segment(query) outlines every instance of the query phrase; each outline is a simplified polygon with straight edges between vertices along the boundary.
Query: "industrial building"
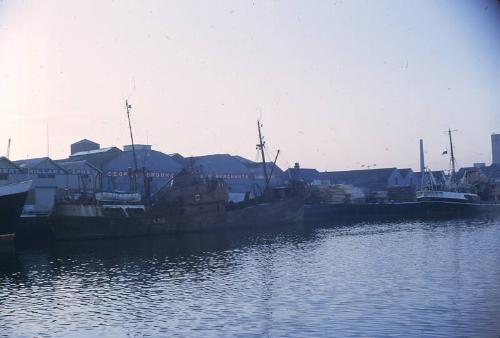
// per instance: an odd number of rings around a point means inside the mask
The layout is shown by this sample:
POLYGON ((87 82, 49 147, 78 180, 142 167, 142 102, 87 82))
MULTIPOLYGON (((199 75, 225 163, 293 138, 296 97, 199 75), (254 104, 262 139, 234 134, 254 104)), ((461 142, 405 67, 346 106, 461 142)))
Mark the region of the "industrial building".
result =
MULTIPOLYGON (((134 146, 136 160, 131 145, 125 145, 122 150, 116 147, 100 148, 98 143, 84 139, 71 145, 71 154, 68 159, 62 160, 66 163, 73 162, 85 161, 101 172, 100 188, 104 191, 144 191, 144 180, 141 168, 145 169, 147 178, 150 179, 151 193, 153 194, 171 181, 172 177, 185 166, 191 166, 207 175, 224 179, 228 185, 231 198, 237 200, 244 197, 245 193, 258 194, 263 190, 265 183, 263 168, 261 164, 241 157, 227 154, 217 154, 184 158, 180 154, 169 155, 152 149, 151 145, 138 144, 134 146), (131 177, 136 165, 139 172, 134 182, 131 177)), ((267 175, 271 175, 270 186, 283 185, 287 179, 283 171, 272 163, 266 163, 267 175)))
POLYGON ((170 156, 161 152, 153 150, 151 145, 134 145, 136 161, 134 158, 134 153, 130 145, 126 145, 121 153, 116 156, 109 161, 103 164, 103 190, 110 191, 130 191, 135 190, 138 192, 144 192, 144 178, 142 174, 142 167, 146 172, 146 176, 150 181, 151 193, 153 194, 171 181, 172 177, 182 169, 182 165, 170 156), (137 161, 137 168, 139 172, 136 176, 134 187, 131 186, 130 173, 134 171, 137 161))
POLYGON ((47 214, 51 211, 54 204, 55 198, 58 194, 64 193, 64 191, 70 188, 70 182, 68 172, 53 160, 46 157, 15 161, 14 162, 19 168, 21 172, 13 175, 16 181, 20 181, 33 180, 32 187, 27 197, 26 203, 23 212, 25 214, 37 214, 35 215, 47 214))
POLYGON ((85 139, 79 141, 72 144, 71 145, 71 155, 78 153, 96 150, 100 149, 100 145, 99 144, 89 140, 85 139))
POLYGON ((301 168, 299 163, 297 162, 296 162, 293 168, 288 168, 285 172, 285 173, 290 179, 304 182, 309 183, 311 183, 315 181, 319 181, 321 179, 320 172, 315 169, 307 168, 301 168))
POLYGON ((18 165, 17 165, 5 157, 0 157, 0 185, 5 185, 18 182, 16 176, 20 174, 21 170, 18 165))
POLYGON ((131 145, 125 145, 122 150, 116 147, 99 148, 99 144, 85 139, 71 145, 71 154, 68 159, 63 160, 67 163, 85 161, 100 171, 100 188, 105 191, 120 191, 129 192, 131 191, 144 192, 144 178, 142 174, 142 168, 145 168, 147 178, 150 179, 151 192, 153 194, 170 181, 174 174, 178 172, 182 169, 182 165, 176 160, 170 156, 161 152, 153 150, 151 145, 134 144, 135 154, 135 160, 131 145), (136 165, 138 173, 134 174, 136 165), (76 150, 81 150, 83 151, 73 152, 76 150))
POLYGON ((381 168, 377 169, 365 169, 361 170, 339 171, 325 172, 321 173, 322 180, 329 180, 331 184, 346 184, 361 188, 367 192, 385 191, 389 187, 400 186, 404 186, 404 180, 397 168, 381 168))
POLYGON ((418 184, 418 179, 417 177, 411 168, 404 168, 402 169, 398 169, 399 172, 403 180, 404 181, 400 184, 403 186, 417 186, 418 184))
MULTIPOLYGON (((251 161, 242 157, 225 154, 216 154, 212 155, 198 156, 185 159, 191 165, 210 176, 223 179, 228 184, 230 199, 236 202, 244 199, 246 193, 250 193, 250 196, 260 195, 265 186, 265 177, 263 167, 261 163, 251 161)), ((266 166, 267 173, 270 177, 269 182, 270 187, 283 185, 287 180, 286 176, 283 171, 272 163, 268 162, 266 166)))
POLYGON ((500 165, 500 134, 493 134, 491 135, 492 151, 492 163, 495 164, 500 165))

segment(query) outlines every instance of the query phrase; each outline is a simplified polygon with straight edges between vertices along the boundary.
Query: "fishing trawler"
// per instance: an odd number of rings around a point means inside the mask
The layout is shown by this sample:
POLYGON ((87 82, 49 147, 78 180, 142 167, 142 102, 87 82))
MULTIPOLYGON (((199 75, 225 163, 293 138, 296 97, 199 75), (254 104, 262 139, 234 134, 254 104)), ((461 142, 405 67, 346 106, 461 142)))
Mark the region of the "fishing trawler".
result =
POLYGON ((260 121, 257 122, 259 141, 257 145, 262 161, 264 177, 264 189, 261 195, 253 199, 247 198, 237 203, 228 202, 229 198, 227 186, 223 180, 206 177, 202 173, 191 167, 186 168, 174 177, 171 187, 161 190, 150 208, 150 214, 152 218, 151 233, 174 233, 228 229, 263 227, 296 222, 302 220, 304 211, 304 202, 306 195, 306 190, 304 185, 298 182, 291 182, 288 186, 270 187, 270 182, 279 154, 279 150, 274 160, 270 173, 268 175, 264 151, 265 144, 263 140, 260 121))
POLYGON ((57 197, 52 212, 45 220, 49 225, 52 237, 57 240, 117 237, 142 236, 148 235, 150 220, 147 214, 147 207, 142 198, 141 194, 136 192, 136 178, 141 177, 146 181, 145 169, 139 170, 135 153, 133 136, 130 121, 130 112, 131 106, 127 101, 125 102, 134 157, 134 169, 130 176, 132 192, 113 192, 79 193, 57 197))
POLYGON ((110 197, 110 193, 93 195, 83 194, 65 197, 56 201, 52 214, 48 217, 53 238, 58 239, 74 239, 172 234, 223 229, 248 228, 292 223, 302 220, 305 195, 305 189, 302 184, 293 182, 289 185, 280 187, 270 187, 270 181, 279 153, 277 154, 268 176, 264 152, 265 143, 261 133, 261 124, 258 120, 259 143, 257 147, 261 154, 265 183, 262 195, 252 199, 248 198, 238 203, 229 202, 228 187, 222 179, 210 177, 193 167, 188 165, 178 173, 154 196, 150 196, 146 168, 138 169, 130 118, 130 104, 126 103, 135 169, 130 177, 136 199, 124 193, 111 199, 103 199, 104 195, 110 197), (135 190, 135 180, 139 177, 144 178, 144 199, 135 190))
POLYGON ((447 218, 452 217, 471 216, 481 214, 500 214, 500 204, 483 202, 469 187, 455 180, 455 158, 451 133, 451 128, 448 132, 450 147, 450 174, 445 184, 436 184, 431 171, 425 168, 423 141, 420 139, 420 169, 421 175, 419 184, 420 190, 416 191, 415 199, 411 201, 401 202, 361 203, 312 203, 306 206, 306 218, 313 220, 327 218, 331 220, 337 219, 344 220, 348 219, 361 220, 389 219, 425 218, 442 217, 447 218))
POLYGON ((416 199, 419 204, 419 209, 427 215, 462 215, 494 210, 496 209, 496 205, 481 203, 479 196, 469 189, 465 189, 455 178, 455 172, 456 161, 454 151, 452 136, 452 130, 448 129, 447 133, 449 138, 450 154, 450 173, 447 180, 443 186, 437 186, 432 180, 428 180, 428 184, 424 186, 423 182, 426 172, 422 171, 421 184, 422 189, 416 192, 416 199))
POLYGON ((15 238, 15 225, 20 215, 28 193, 31 187, 33 181, 25 181, 27 182, 16 183, 0 186, 0 244, 12 242, 15 238))

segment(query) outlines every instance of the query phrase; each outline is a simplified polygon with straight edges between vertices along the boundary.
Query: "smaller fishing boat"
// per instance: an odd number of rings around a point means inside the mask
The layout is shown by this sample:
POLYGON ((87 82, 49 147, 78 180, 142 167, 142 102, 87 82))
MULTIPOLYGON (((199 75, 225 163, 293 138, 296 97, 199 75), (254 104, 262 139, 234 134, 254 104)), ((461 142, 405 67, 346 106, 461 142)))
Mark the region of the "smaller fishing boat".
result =
POLYGON ((416 191, 416 198, 418 202, 442 202, 465 203, 479 203, 479 197, 477 194, 460 192, 446 191, 422 190, 424 191, 416 191))
POLYGON ((150 221, 141 194, 136 191, 136 179, 140 176, 146 178, 144 170, 140 172, 138 168, 130 119, 130 111, 132 107, 127 100, 125 104, 131 138, 134 163, 134 169, 131 173, 130 181, 133 192, 112 192, 80 193, 63 197, 56 200, 51 214, 47 218, 52 236, 55 240, 68 239, 82 239, 97 238, 143 236, 148 235, 150 221))
MULTIPOLYGON (((449 138, 450 156, 450 173, 446 182, 440 186, 435 184, 432 180, 428 180, 429 184, 421 190, 416 192, 416 197, 419 213, 428 216, 436 216, 438 217, 476 215, 486 213, 500 213, 500 204, 492 203, 481 201, 479 195, 475 193, 471 187, 456 179, 455 170, 456 163, 452 137, 452 131, 450 128, 447 132, 449 138)), ((422 183, 424 177, 422 175, 422 183)))

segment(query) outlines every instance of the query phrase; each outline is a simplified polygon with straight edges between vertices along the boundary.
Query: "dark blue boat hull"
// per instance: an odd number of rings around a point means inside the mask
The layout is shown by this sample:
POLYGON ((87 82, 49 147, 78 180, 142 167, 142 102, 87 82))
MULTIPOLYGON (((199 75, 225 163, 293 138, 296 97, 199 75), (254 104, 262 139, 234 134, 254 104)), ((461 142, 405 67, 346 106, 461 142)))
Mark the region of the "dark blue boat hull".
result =
POLYGON ((473 203, 434 201, 424 201, 420 202, 388 203, 348 204, 312 204, 306 205, 304 218, 309 219, 356 219, 365 220, 395 218, 422 218, 470 216, 488 213, 496 213, 500 214, 500 204, 473 203))
POLYGON ((7 234, 15 232, 15 226, 19 217, 21 213, 27 196, 27 192, 20 193, 0 196, 0 234, 7 234))

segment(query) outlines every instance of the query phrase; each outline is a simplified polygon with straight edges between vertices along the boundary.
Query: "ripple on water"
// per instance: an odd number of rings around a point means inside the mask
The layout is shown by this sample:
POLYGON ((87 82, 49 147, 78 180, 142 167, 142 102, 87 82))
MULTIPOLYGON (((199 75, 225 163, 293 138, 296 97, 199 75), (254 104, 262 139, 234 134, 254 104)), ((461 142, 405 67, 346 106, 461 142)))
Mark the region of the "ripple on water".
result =
POLYGON ((224 233, 167 238, 108 241, 91 241, 55 244, 45 249, 21 248, 13 255, 1 258, 0 273, 0 333, 9 336, 204 336, 275 336, 279 337, 356 336, 498 336, 500 311, 500 224, 496 221, 455 221, 451 222, 370 223, 329 226, 305 226, 258 233, 224 233))

